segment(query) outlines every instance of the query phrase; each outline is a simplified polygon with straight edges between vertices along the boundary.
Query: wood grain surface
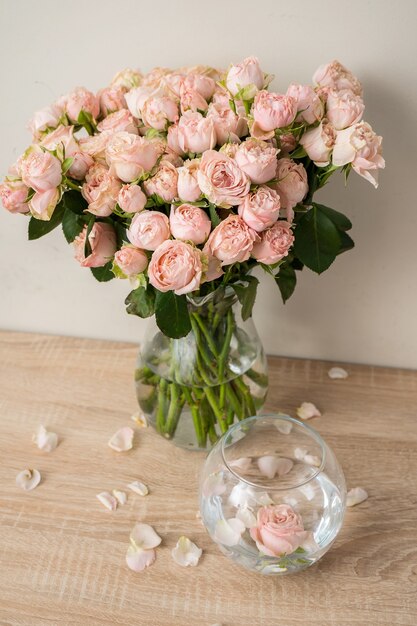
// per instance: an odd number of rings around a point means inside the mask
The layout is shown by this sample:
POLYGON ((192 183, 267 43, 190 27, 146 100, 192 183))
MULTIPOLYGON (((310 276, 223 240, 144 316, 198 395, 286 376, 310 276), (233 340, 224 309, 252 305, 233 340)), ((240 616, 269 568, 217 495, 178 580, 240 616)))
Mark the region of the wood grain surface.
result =
POLYGON ((196 516, 198 475, 205 454, 181 451, 149 429, 136 430, 133 451, 116 454, 106 444, 118 427, 132 424, 129 417, 137 409, 132 378, 137 347, 133 344, 4 332, 0 334, 0 622, 1 626, 212 626, 314 626, 417 625, 417 372, 350 365, 348 380, 329 380, 326 372, 333 362, 270 358, 271 386, 267 408, 292 413, 302 401, 312 401, 323 411, 323 417, 311 421, 335 451, 345 471, 348 486, 364 486, 370 494, 368 501, 347 511, 344 527, 333 547, 319 563, 300 574, 280 578, 264 577, 244 571, 224 557, 211 541, 196 516), (152 524, 163 539, 155 564, 141 575, 133 573, 124 565, 129 533, 137 519, 152 524), (148 484, 152 493, 144 498, 130 493, 128 504, 111 513, 102 507, 95 497, 100 491, 121 488, 136 478, 148 484), (205 551, 197 568, 179 568, 169 553, 182 533, 194 540, 205 551), (41 453, 30 440, 39 423, 60 434, 60 445, 51 454, 41 453), (25 493, 14 484, 17 472, 27 467, 38 468, 43 480, 37 489, 25 493))

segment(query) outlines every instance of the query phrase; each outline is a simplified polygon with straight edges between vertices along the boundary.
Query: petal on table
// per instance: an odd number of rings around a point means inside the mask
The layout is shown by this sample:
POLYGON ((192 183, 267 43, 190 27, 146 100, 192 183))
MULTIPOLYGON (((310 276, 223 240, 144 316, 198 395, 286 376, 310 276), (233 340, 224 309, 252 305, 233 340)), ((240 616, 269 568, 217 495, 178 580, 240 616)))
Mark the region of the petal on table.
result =
POLYGON ((348 372, 344 369, 340 367, 333 367, 328 370, 328 374, 329 378, 334 379, 344 379, 348 378, 348 372))
POLYGON ((96 496, 103 506, 105 506, 108 510, 113 511, 117 509, 117 501, 115 497, 111 494, 108 492, 102 492, 96 495, 96 496))
POLYGON ((136 425, 142 428, 144 428, 148 427, 148 421, 146 417, 142 412, 134 413, 131 417, 132 421, 134 421, 136 425))
POLYGON ((126 486, 130 489, 137 494, 141 496, 147 496, 149 492, 149 488, 143 483, 139 481, 134 481, 126 486))
POLYGON ((202 550, 198 546, 185 536, 181 536, 178 541, 175 547, 172 551, 172 557, 177 564, 184 567, 191 566, 196 566, 202 554, 202 550))
POLYGON ((28 491, 33 489, 37 487, 41 480, 41 476, 39 471, 35 469, 25 469, 18 474, 16 478, 16 484, 23 489, 28 491))
POLYGON ((364 501, 368 498, 368 494, 364 488, 360 487, 356 487, 349 490, 347 496, 346 505, 349 507, 357 505, 364 501))
POLYGON ((141 572, 146 568, 153 564, 156 558, 156 553, 154 549, 150 549, 146 550, 141 548, 130 545, 127 551, 126 556, 126 562, 129 568, 136 572, 141 572))
POLYGON ((315 417, 321 417, 321 413, 317 407, 313 403, 309 402, 304 402, 297 408, 296 413, 299 418, 303 420, 308 420, 315 417))
POLYGON ((116 432, 111 438, 108 443, 109 447, 118 452, 122 452, 130 450, 133 446, 133 440, 134 432, 132 428, 128 427, 123 427, 116 432))
POLYGON ((43 425, 40 425, 37 430, 36 434, 33 435, 32 439, 39 449, 46 452, 51 452, 57 447, 58 443, 58 436, 55 432, 47 431, 43 425))
POLYGON ((116 499, 117 501, 120 505, 125 505, 127 501, 127 494, 123 491, 115 489, 111 491, 113 495, 116 499))
POLYGON ((152 549, 156 547, 161 543, 162 539, 150 525, 142 523, 137 523, 134 527, 130 535, 130 538, 133 545, 144 550, 148 550, 152 549))

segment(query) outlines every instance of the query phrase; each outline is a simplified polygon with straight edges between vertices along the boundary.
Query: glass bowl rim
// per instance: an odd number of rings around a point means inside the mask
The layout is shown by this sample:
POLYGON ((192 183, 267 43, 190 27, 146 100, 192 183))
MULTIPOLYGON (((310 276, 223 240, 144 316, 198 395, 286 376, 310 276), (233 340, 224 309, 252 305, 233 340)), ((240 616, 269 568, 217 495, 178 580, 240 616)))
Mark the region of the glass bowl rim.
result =
POLYGON ((236 423, 230 427, 222 437, 220 441, 220 447, 222 459, 228 471, 240 481, 258 489, 266 489, 269 491, 290 491, 298 488, 312 481, 323 471, 326 460, 326 443, 319 433, 313 428, 302 421, 283 413, 266 413, 261 415, 250 416, 236 423), (229 464, 225 456, 225 444, 227 437, 247 423, 260 420, 265 418, 271 418, 292 423, 302 427, 306 431, 314 438, 321 448, 321 464, 312 475, 302 482, 290 486, 282 487, 271 487, 252 482, 248 480, 235 471, 229 464))

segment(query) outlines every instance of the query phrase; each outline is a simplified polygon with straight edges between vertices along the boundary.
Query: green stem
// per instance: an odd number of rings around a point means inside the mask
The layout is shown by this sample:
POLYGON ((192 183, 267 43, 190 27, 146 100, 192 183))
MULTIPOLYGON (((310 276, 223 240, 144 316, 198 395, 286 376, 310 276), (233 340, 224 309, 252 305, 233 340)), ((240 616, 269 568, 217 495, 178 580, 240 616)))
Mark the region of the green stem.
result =
POLYGON ((208 401, 215 415, 221 429, 222 433, 227 432, 227 425, 224 414, 221 410, 217 403, 217 402, 214 390, 212 387, 206 387, 204 390, 208 401))
POLYGON ((196 321, 207 342, 209 346, 211 351, 216 358, 217 356, 217 348, 214 341, 212 336, 205 326, 200 317, 199 313, 191 313, 191 318, 196 321))
POLYGON ((161 379, 159 386, 158 393, 158 407, 156 417, 156 427, 159 433, 164 433, 165 413, 165 408, 167 397, 168 388, 168 384, 165 379, 161 379))
POLYGON ((230 348, 230 343, 234 328, 234 323, 233 314, 230 308, 226 319, 226 332, 223 344, 222 349, 219 356, 219 382, 223 381, 225 369, 226 361, 230 348))
POLYGON ((183 388, 184 395, 190 409, 192 417, 197 440, 199 447, 205 447, 206 437, 203 431, 201 420, 199 415, 198 406, 195 404, 190 391, 188 387, 183 388))

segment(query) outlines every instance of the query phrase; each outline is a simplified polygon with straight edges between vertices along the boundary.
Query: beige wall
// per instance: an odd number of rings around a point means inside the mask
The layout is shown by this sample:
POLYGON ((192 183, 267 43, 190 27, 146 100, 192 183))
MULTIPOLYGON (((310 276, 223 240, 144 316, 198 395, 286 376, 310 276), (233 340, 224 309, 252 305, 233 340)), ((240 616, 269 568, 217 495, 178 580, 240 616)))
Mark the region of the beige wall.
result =
MULTIPOLYGON (((32 112, 78 84, 94 90, 106 84, 117 70, 130 65, 146 71, 156 65, 210 64, 222 66, 251 54, 259 56, 264 70, 276 74, 275 89, 284 91, 291 80, 308 82, 317 65, 337 57, 358 75, 365 85, 366 118, 384 138, 384 148, 387 165, 377 192, 365 181, 352 174, 346 190, 341 177, 334 179, 319 196, 321 201, 347 213, 353 219, 356 249, 340 258, 330 270, 319 278, 306 270, 300 278, 296 294, 284 308, 276 286, 264 277, 254 316, 269 353, 400 366, 417 368, 417 211, 414 186, 417 180, 416 120, 417 112, 416 37, 417 3, 411 0, 394 3, 389 0, 353 0, 346 2, 298 0, 294 2, 275 0, 146 1, 72 0, 68 3, 45 0, 31 1, 1 0, 2 36, 0 40, 1 88, 0 149, 0 174, 23 150, 30 140, 25 125, 32 112)), ((72 258, 72 251, 58 231, 37 242, 26 242, 26 218, 0 213, 0 328, 139 341, 146 323, 125 314, 123 300, 129 286, 121 281, 98 285, 72 258)))

